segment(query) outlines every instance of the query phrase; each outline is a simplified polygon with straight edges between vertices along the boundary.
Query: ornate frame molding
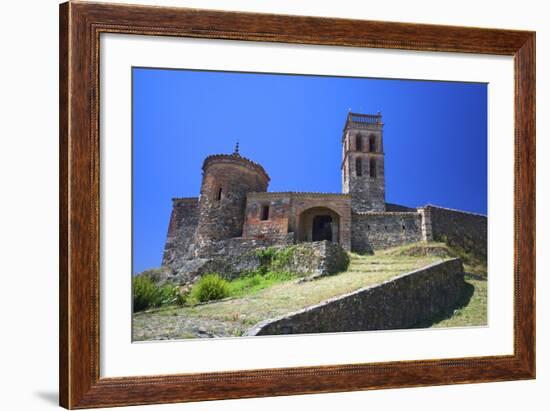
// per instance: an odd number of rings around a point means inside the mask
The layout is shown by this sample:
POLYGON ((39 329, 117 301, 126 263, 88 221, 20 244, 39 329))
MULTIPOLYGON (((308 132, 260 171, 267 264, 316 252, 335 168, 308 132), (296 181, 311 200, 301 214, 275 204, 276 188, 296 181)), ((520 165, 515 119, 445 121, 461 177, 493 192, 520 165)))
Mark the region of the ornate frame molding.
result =
POLYGON ((67 408, 83 408, 328 392, 528 379, 535 378, 535 32, 322 18, 214 11, 193 9, 80 2, 60 4, 60 405, 67 408), (293 368, 118 378, 100 378, 99 369, 99 119, 99 54, 101 33, 114 33, 278 42, 448 52, 495 54, 513 56, 515 63, 515 248, 514 355, 504 356, 293 368))

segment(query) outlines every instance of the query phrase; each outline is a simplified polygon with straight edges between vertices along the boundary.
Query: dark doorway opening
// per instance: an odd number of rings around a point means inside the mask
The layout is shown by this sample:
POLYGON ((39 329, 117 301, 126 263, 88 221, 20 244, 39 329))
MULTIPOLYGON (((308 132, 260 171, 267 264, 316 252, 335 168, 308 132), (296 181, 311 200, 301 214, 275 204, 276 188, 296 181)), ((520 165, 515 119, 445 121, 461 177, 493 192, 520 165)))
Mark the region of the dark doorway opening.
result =
POLYGON ((312 241, 321 241, 325 240, 332 241, 333 236, 332 235, 332 217, 328 215, 319 215, 314 217, 313 221, 312 234, 312 241))

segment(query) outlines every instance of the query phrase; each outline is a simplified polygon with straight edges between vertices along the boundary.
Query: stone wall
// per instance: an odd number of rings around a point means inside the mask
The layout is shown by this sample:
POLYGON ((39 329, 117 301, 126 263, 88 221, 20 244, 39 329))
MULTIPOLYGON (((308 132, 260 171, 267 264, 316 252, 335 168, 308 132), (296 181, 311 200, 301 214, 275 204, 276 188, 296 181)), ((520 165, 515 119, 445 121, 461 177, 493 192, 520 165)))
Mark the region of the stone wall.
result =
POLYGON ((253 239, 235 238, 223 240, 214 240, 204 243, 202 247, 193 249, 194 245, 191 246, 193 258, 179 259, 169 266, 170 270, 160 279, 161 284, 166 281, 178 284, 190 284, 194 282, 204 274, 216 272, 226 279, 232 279, 243 273, 258 269, 261 263, 256 251, 260 249, 275 246, 283 246, 292 244, 293 239, 290 235, 285 238, 273 239, 253 239))
POLYGON ((406 244, 423 240, 421 227, 422 223, 420 214, 416 212, 374 212, 370 213, 352 213, 352 240, 351 245, 352 251, 362 253, 369 253, 376 250, 406 244))
POLYGON ((291 193, 249 193, 247 200, 244 226, 243 231, 243 237, 248 238, 270 238, 284 236, 288 233, 289 227, 289 217, 291 205, 291 193), (262 220, 262 212, 264 207, 268 207, 267 219, 262 220))
POLYGON ((400 276, 379 285, 364 288, 351 293, 328 300, 319 304, 279 318, 265 321, 249 330, 245 335, 270 335, 379 330, 401 329, 410 328, 437 315, 455 307, 463 295, 465 287, 463 268, 460 258, 437 263, 400 276))
POLYGON ((487 217, 483 215, 471 213, 429 205, 423 208, 428 211, 431 217, 431 228, 434 241, 438 241, 445 242, 451 246, 459 247, 467 252, 471 253, 480 258, 487 258, 487 217))
POLYGON ((293 273, 305 277, 316 277, 333 274, 346 270, 349 263, 349 259, 346 252, 337 244, 326 241, 294 245, 289 243, 274 245, 272 241, 248 239, 232 239, 215 242, 210 248, 203 248, 201 257, 179 261, 179 267, 164 271, 158 282, 162 283, 169 282, 181 285, 188 285, 194 283, 204 274, 215 273, 226 279, 230 280, 256 270, 287 272, 293 273))
POLYGON ((292 235, 278 237, 261 239, 247 238, 235 238, 224 240, 211 241, 203 245, 196 253, 196 257, 203 258, 218 257, 222 257, 230 259, 237 257, 249 251, 264 247, 289 245, 293 243, 293 239, 292 235))
POLYGON ((268 261, 264 261, 268 270, 287 272, 310 277, 310 279, 322 276, 335 274, 346 270, 349 264, 349 258, 347 254, 339 244, 328 241, 318 241, 320 242, 302 243, 285 247, 276 247, 267 249, 268 261))
POLYGON ((185 258, 193 241, 195 232, 197 226, 199 213, 198 204, 198 198, 173 198, 173 204, 163 256, 162 266, 167 267, 177 266, 179 261, 185 258))

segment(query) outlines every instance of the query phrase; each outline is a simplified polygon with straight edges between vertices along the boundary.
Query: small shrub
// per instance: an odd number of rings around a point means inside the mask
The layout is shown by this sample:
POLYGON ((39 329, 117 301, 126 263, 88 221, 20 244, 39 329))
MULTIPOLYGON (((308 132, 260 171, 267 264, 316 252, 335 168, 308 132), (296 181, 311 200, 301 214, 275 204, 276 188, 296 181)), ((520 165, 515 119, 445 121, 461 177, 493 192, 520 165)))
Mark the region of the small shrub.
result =
POLYGON ((186 298, 175 285, 167 284, 159 287, 149 275, 138 275, 133 278, 133 306, 135 312, 164 305, 174 305, 172 304, 183 305, 185 302, 186 298))
POLYGON ((133 303, 134 311, 141 311, 151 307, 156 307, 161 305, 161 294, 159 288, 149 276, 139 275, 134 277, 133 278, 133 303))
POLYGON ((262 274, 266 272, 271 265, 276 251, 275 248, 271 247, 266 247, 268 248, 263 248, 256 250, 256 256, 259 258, 260 262, 260 266, 259 270, 262 274))
POLYGON ((184 305, 186 301, 186 295, 183 294, 178 287, 172 284, 164 284, 160 289, 160 305, 184 305))
POLYGON ((222 299, 229 296, 230 292, 228 282, 219 276, 218 274, 212 273, 204 276, 194 285, 191 291, 191 297, 199 302, 203 302, 222 299))

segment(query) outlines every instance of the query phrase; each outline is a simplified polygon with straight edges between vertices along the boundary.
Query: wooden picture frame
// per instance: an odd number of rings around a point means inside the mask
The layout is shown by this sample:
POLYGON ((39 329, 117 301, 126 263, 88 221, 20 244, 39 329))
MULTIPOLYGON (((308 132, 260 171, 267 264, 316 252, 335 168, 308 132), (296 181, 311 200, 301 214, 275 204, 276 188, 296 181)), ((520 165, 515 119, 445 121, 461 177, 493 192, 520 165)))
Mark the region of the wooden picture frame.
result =
POLYGON ((528 379, 535 378, 535 32, 291 16, 198 10, 194 9, 70 2, 60 5, 60 363, 60 405, 67 408, 84 408, 329 392, 528 379), (324 366, 116 378, 100 378, 99 365, 99 232, 99 55, 100 33, 110 33, 240 40, 446 52, 477 53, 513 56, 515 68, 515 150, 514 327, 514 355, 324 366))

